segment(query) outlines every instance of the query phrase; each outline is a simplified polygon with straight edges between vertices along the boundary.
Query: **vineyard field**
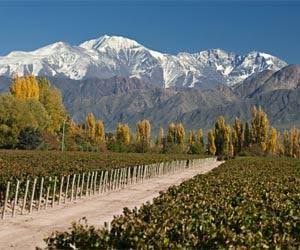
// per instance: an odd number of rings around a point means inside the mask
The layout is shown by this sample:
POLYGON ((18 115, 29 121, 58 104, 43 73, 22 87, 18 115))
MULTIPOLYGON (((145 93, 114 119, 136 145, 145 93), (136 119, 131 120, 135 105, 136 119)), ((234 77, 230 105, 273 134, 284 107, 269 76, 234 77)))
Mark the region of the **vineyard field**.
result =
POLYGON ((227 162, 206 175, 200 175, 177 186, 169 188, 167 192, 163 193, 150 204, 146 204, 135 210, 124 209, 123 215, 117 217, 112 221, 110 229, 100 229, 84 224, 74 224, 69 232, 55 233, 47 239, 48 246, 58 248, 68 248, 72 245, 80 249, 171 249, 189 248, 202 249, 252 249, 298 249, 300 245, 300 161, 295 159, 243 157, 227 161, 227 162))
POLYGON ((97 170, 108 170, 114 168, 119 168, 123 167, 148 164, 176 160, 197 159, 202 157, 198 155, 180 155, 158 154, 121 153, 102 153, 80 152, 68 152, 46 151, 34 151, 12 150, 0 150, 0 184, 17 179, 21 181, 27 178, 53 176, 59 176, 97 170))

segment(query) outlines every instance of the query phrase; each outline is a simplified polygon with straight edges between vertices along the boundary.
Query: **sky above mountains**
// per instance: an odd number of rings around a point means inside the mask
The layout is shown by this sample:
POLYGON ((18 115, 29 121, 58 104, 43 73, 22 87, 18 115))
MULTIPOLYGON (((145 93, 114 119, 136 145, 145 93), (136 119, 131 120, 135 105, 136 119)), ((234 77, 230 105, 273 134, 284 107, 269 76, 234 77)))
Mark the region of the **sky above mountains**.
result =
POLYGON ((137 1, 133 0, 121 1, 115 0, 107 1, 97 0, 91 1, 71 0, 51 1, 47 0, 33 1, 12 0, 10 1, 0 0, 0 55, 5 55, 14 50, 32 50, 57 41, 64 41, 73 45, 78 44, 86 40, 98 37, 105 34, 125 36, 135 40, 147 47, 159 51, 174 54, 182 51, 195 52, 212 48, 220 48, 242 54, 253 50, 266 52, 274 55, 290 63, 300 63, 300 35, 299 31, 300 17, 300 1, 228 1, 222 0, 216 1, 188 0, 176 1, 170 0, 160 1, 156 0, 148 1, 143 0, 137 1))

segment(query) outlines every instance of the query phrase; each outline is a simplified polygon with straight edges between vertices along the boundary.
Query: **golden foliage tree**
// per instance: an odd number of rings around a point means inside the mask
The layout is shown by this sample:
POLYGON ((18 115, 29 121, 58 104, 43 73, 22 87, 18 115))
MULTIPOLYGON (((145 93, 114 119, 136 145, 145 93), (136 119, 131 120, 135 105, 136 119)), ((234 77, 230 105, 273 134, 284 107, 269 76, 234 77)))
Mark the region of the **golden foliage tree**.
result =
POLYGON ((138 147, 139 150, 138 151, 143 153, 147 151, 147 150, 150 146, 151 138, 151 126, 149 121, 147 120, 141 120, 143 121, 139 121, 136 126, 136 140, 138 147))
POLYGON ((131 140, 131 135, 130 130, 128 125, 126 124, 119 123, 117 127, 116 135, 116 139, 119 144, 124 145, 129 145, 131 140))
POLYGON ((197 142, 203 151, 204 147, 204 142, 203 133, 202 129, 198 129, 197 134, 197 142))
POLYGON ((211 130, 209 130, 207 140, 207 149, 209 154, 214 155, 215 155, 216 151, 215 140, 214 132, 211 130))
POLYGON ((176 125, 176 137, 177 137, 176 139, 177 143, 181 145, 184 144, 185 136, 185 131, 184 127, 182 123, 180 123, 176 125))
POLYGON ((105 129, 103 121, 99 120, 96 122, 95 131, 95 140, 100 143, 103 143, 105 140, 105 129))
POLYGON ((31 75, 27 76, 21 77, 16 76, 13 78, 12 83, 10 87, 10 91, 12 95, 21 100, 39 100, 39 87, 38 82, 35 76, 31 75))
POLYGON ((245 125, 244 136, 244 140, 243 147, 247 147, 246 148, 250 146, 252 142, 252 136, 250 127, 248 122, 246 122, 245 125))
POLYGON ((241 119, 236 118, 233 127, 234 138, 233 145, 235 154, 237 154, 241 152, 244 142, 244 132, 243 125, 240 120, 241 119))
POLYGON ((284 151, 284 155, 288 157, 300 158, 300 130, 294 127, 289 131, 285 131, 284 134, 284 139, 283 143, 284 151))
POLYGON ((272 153, 270 154, 275 154, 277 153, 279 148, 278 145, 278 134, 276 129, 275 128, 271 128, 270 131, 269 139, 267 148, 268 152, 272 153))
POLYGON ((45 108, 51 119, 51 123, 49 129, 47 129, 51 132, 54 132, 59 130, 63 122, 63 121, 67 119, 67 113, 64 106, 62 101, 62 97, 60 91, 52 86, 51 85, 49 81, 45 78, 40 78, 39 80, 38 78, 39 94, 39 100, 43 105, 45 108))
POLYGON ((164 134, 164 129, 161 127, 160 127, 157 139, 157 145, 161 146, 163 143, 165 135, 164 134))
POLYGON ((194 130, 190 130, 188 136, 188 144, 191 145, 195 144, 196 142, 196 136, 194 130))
POLYGON ((93 139, 95 138, 96 127, 96 123, 95 118, 93 114, 94 113, 88 113, 87 118, 86 116, 86 121, 88 136, 93 139))
POLYGON ((266 113, 259 106, 258 110, 255 106, 252 109, 252 118, 251 127, 252 137, 252 141, 254 144, 258 144, 263 152, 265 152, 267 148, 268 139, 269 131, 269 121, 266 113))
POLYGON ((231 137, 230 130, 231 132, 230 126, 225 123, 225 120, 222 116, 218 118, 215 124, 215 130, 214 132, 215 138, 216 154, 219 155, 227 155, 229 154, 230 138, 231 137))
POLYGON ((146 142, 144 143, 150 144, 151 134, 151 126, 149 121, 147 120, 141 120, 143 121, 139 121, 136 126, 136 138, 137 142, 146 142))
POLYGON ((175 144, 176 142, 176 125, 174 123, 170 123, 168 127, 167 140, 170 144, 171 143, 175 144))

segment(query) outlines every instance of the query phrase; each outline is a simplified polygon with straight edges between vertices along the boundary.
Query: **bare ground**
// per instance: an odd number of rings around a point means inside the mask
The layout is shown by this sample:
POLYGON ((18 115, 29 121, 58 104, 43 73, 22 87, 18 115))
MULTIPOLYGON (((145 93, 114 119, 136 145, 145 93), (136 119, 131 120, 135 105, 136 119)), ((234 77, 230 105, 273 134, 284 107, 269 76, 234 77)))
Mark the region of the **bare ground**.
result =
POLYGON ((177 185, 186 180, 198 174, 203 174, 218 166, 223 162, 214 162, 201 165, 200 167, 189 169, 181 173, 176 173, 172 175, 168 175, 146 181, 143 183, 127 187, 121 190, 108 192, 99 196, 93 196, 86 199, 67 204, 61 205, 50 209, 46 211, 45 210, 28 215, 21 216, 14 218, 7 218, 0 222, 0 249, 35 249, 35 247, 45 247, 44 238, 50 235, 53 231, 57 230, 61 231, 66 230, 70 227, 71 222, 76 221, 86 216, 88 223, 98 226, 103 226, 105 222, 110 222, 114 215, 120 215, 125 207, 131 208, 138 207, 142 204, 147 202, 158 196, 160 191, 164 191, 173 185, 177 185))

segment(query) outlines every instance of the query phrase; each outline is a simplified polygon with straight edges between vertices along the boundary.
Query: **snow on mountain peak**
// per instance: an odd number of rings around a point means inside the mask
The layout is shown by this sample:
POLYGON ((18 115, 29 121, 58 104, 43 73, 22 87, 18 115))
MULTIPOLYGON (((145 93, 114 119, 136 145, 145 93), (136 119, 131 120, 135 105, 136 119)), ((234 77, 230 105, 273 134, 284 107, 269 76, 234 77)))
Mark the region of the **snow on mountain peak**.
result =
POLYGON ((207 87, 219 84, 233 85, 243 80, 252 74, 268 69, 274 70, 278 70, 287 65, 287 63, 269 54, 253 51, 244 55, 239 55, 219 49, 211 49, 192 54, 183 52, 176 55, 171 55, 165 54, 148 49, 134 40, 119 36, 111 36, 105 35, 95 39, 89 40, 77 46, 72 46, 63 42, 57 42, 52 44, 30 52, 16 51, 0 58, 0 76, 10 77, 16 73, 20 75, 31 74, 42 76, 59 76, 79 80, 94 77, 103 79, 115 76, 138 77, 147 82, 166 87, 176 86, 199 87, 207 87))
POLYGON ((113 49, 118 50, 126 48, 127 49, 131 49, 137 47, 141 47, 141 45, 135 41, 130 39, 119 36, 111 36, 105 35, 95 39, 94 39, 84 42, 78 46, 87 49, 93 49, 100 50, 108 47, 109 48, 113 49))

